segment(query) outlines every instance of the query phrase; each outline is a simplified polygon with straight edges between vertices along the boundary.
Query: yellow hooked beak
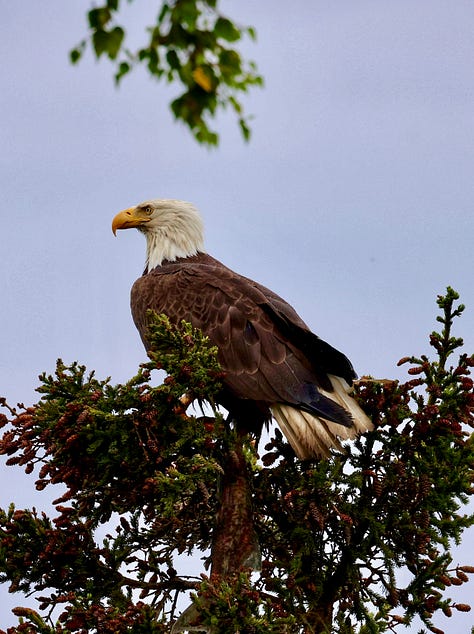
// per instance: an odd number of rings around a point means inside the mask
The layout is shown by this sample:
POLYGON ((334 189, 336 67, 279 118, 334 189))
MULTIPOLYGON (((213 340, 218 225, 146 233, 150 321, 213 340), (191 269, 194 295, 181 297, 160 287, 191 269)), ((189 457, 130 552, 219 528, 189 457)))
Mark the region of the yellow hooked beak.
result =
POLYGON ((132 207, 119 212, 113 219, 112 224, 112 230, 115 236, 116 235, 116 231, 120 229, 137 228, 150 221, 150 218, 143 215, 137 210, 137 207, 132 207))

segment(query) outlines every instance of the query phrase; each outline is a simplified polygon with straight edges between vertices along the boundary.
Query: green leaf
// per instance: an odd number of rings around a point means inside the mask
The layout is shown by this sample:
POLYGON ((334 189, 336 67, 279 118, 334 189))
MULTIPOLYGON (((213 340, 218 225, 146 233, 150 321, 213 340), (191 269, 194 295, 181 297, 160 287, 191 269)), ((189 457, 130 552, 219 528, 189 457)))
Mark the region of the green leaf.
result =
POLYGON ((251 133, 251 131, 244 118, 240 118, 239 120, 239 124, 243 138, 247 143, 250 139, 251 133))
POLYGON ((107 51, 108 41, 108 33, 103 30, 98 30, 93 33, 92 37, 92 41, 95 53, 98 58, 107 51))
POLYGON ((72 64, 76 64, 80 59, 82 55, 83 51, 80 47, 78 47, 72 50, 71 49, 69 56, 70 56, 70 60, 72 64))
POLYGON ((193 131, 193 133, 198 142, 209 147, 214 147, 218 145, 219 138, 218 134, 212 131, 206 126, 202 125, 197 131, 193 131))
POLYGON ((127 62, 121 62, 119 65, 117 73, 115 75, 115 81, 117 85, 125 75, 130 72, 131 68, 130 64, 127 62))
POLYGON ((237 114, 241 114, 242 112, 242 107, 240 103, 235 97, 231 96, 229 98, 229 102, 234 110, 237 114))
POLYGON ((87 44, 87 40, 83 39, 75 48, 71 50, 69 54, 70 60, 72 64, 76 64, 81 58, 85 49, 87 44))
POLYGON ((166 59, 170 67, 175 70, 179 69, 182 66, 177 53, 173 48, 166 53, 166 59))
POLYGON ((159 65, 160 59, 156 48, 150 48, 148 55, 148 62, 147 66, 149 71, 151 74, 160 77, 163 72, 159 65))
POLYGON ((103 29, 106 24, 110 21, 111 17, 111 13, 108 8, 104 7, 92 9, 88 12, 88 16, 90 28, 99 30, 103 29))
POLYGON ((234 50, 223 49, 219 56, 219 64, 222 69, 222 72, 230 73, 235 75, 241 72, 241 59, 239 54, 234 50))
POLYGON ((118 26, 111 30, 112 31, 98 30, 93 33, 92 39, 95 52, 97 57, 99 57, 103 54, 106 53, 110 59, 115 59, 120 49, 124 36, 124 32, 122 28, 118 26))
POLYGON ((172 13, 172 21, 178 24, 186 25, 189 31, 194 31, 200 13, 197 4, 195 0, 182 0, 176 3, 172 13))
POLYGON ((125 33, 121 27, 115 26, 113 30, 109 32, 109 36, 108 47, 107 52, 110 59, 115 59, 117 56, 122 44, 125 33))
POLYGON ((219 17, 215 24, 214 28, 214 32, 217 38, 222 38, 229 42, 233 42, 239 40, 241 36, 240 30, 227 18, 219 17))
POLYGON ((165 2, 162 7, 157 19, 157 23, 161 23, 169 12, 170 11, 170 7, 168 3, 166 2, 165 2))
POLYGON ((247 27, 246 31, 250 38, 254 41, 256 41, 257 37, 257 33, 254 27, 247 27))

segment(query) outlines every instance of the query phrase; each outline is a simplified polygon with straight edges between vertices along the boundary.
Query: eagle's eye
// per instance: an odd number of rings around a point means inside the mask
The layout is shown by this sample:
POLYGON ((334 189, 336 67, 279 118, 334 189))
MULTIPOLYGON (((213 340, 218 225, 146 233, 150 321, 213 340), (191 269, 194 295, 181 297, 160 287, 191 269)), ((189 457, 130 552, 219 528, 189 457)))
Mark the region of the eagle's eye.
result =
POLYGON ((153 211, 153 208, 150 206, 146 206, 144 209, 144 211, 147 215, 151 215, 153 211))

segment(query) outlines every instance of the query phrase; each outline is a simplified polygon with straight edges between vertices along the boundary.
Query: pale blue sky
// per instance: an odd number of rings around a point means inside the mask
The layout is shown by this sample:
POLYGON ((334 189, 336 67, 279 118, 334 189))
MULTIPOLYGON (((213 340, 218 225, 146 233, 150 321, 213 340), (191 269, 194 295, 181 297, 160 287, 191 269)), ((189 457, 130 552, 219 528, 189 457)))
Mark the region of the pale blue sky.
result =
MULTIPOLYGON (((258 44, 247 43, 244 50, 257 62, 266 82, 265 89, 252 92, 244 104, 254 116, 252 142, 245 146, 230 114, 217 118, 222 140, 217 152, 198 147, 184 128, 174 124, 166 106, 175 91, 153 81, 140 69, 115 90, 109 63, 93 61, 90 54, 76 69, 69 65, 68 52, 84 35, 87 2, 28 1, 0 4, 2 65, 0 69, 2 232, 2 288, 0 390, 11 401, 35 402, 38 373, 53 370, 56 358, 79 361, 118 382, 132 375, 145 355, 129 314, 129 290, 144 262, 144 239, 135 231, 113 238, 109 224, 116 211, 151 197, 173 197, 194 201, 205 218, 208 251, 233 268, 273 288, 292 303, 316 332, 349 356, 360 374, 401 377, 396 361, 403 355, 428 352, 427 335, 435 326, 435 297, 449 284, 460 291, 467 310, 459 328, 469 353, 474 349, 473 216, 474 132, 474 4, 469 0, 359 0, 224 2, 228 15, 258 29, 258 44)), ((34 492, 33 479, 3 468, 2 506, 15 499, 19 507, 45 504, 34 492)), ((137 0, 126 7, 133 39, 139 38, 144 22, 153 18, 152 3, 137 0)), ((22 599, 1 595, 0 627, 12 624, 7 608, 22 599)), ((472 531, 459 560, 472 559, 472 531)), ((460 619, 466 630, 474 619, 468 614, 460 619)))

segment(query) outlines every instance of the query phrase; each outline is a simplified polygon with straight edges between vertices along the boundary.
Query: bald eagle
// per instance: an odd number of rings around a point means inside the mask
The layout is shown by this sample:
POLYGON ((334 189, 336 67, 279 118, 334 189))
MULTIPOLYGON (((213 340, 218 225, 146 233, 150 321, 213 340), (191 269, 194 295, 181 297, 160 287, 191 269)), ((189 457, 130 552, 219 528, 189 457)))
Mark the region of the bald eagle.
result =
POLYGON ((166 314, 172 323, 179 325, 183 319, 201 330, 218 349, 218 358, 224 373, 223 386, 218 402, 226 408, 234 421, 248 428, 252 425, 259 428, 273 416, 299 458, 329 457, 331 448, 341 449, 340 440, 351 439, 372 428, 371 421, 348 392, 356 374, 348 358, 314 334, 289 304, 271 290, 233 271, 206 253, 203 246, 203 224, 199 213, 191 203, 177 200, 158 199, 147 201, 118 213, 113 220, 112 230, 136 228, 146 236, 146 264, 144 273, 134 284, 131 291, 131 308, 133 319, 146 349, 150 348, 147 327, 147 310, 166 314))

